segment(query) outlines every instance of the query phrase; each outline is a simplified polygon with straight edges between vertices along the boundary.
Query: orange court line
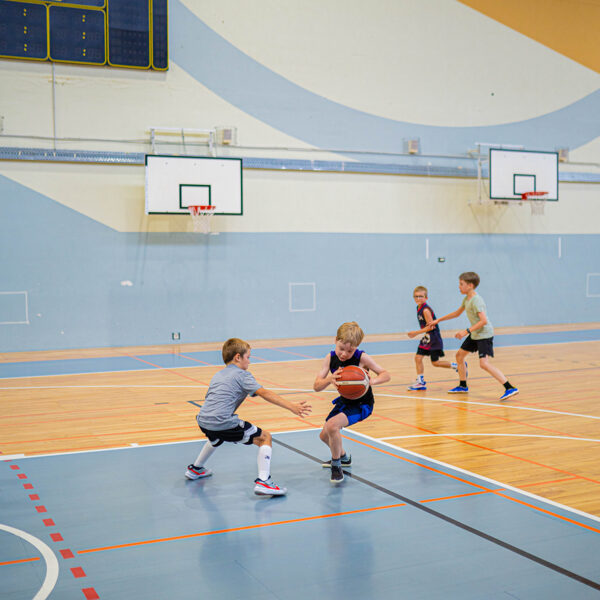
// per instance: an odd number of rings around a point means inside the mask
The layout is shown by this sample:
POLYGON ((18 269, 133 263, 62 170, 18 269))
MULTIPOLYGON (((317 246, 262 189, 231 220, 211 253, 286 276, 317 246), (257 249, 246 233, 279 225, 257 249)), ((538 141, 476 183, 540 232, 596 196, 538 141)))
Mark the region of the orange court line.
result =
POLYGON ((600 529, 597 529, 572 519, 560 515, 504 494, 499 490, 488 490, 480 485, 433 468, 419 463, 405 457, 400 456, 353 438, 342 436, 345 438, 380 452, 433 471, 476 487, 481 487, 485 490, 512 501, 516 502, 533 509, 544 513, 573 524, 578 525, 584 528, 600 533, 600 529))
POLYGON ((40 557, 35 557, 31 558, 17 560, 4 562, 0 562, 0 566, 4 566, 23 563, 29 562, 36 561, 40 560, 40 557))
POLYGON ((98 548, 89 549, 77 551, 78 554, 83 554, 145 545, 193 538, 255 529, 274 526, 317 520, 381 510, 405 506, 405 503, 399 503, 390 505, 353 510, 344 512, 313 516, 268 523, 257 524, 225 529, 171 537, 148 540, 98 548))
POLYGON ((454 475, 452 475, 443 471, 430 466, 425 465, 414 460, 394 454, 393 452, 382 449, 367 443, 345 435, 342 435, 342 437, 349 440, 393 457, 415 465, 437 473, 456 480, 481 489, 487 492, 491 490, 483 486, 454 475))
POLYGON ((530 487, 540 485, 545 485, 554 483, 558 483, 572 481, 576 480, 579 478, 576 476, 572 476, 574 477, 571 477, 559 479, 547 481, 520 484, 519 487, 530 487))
POLYGON ((505 421, 510 423, 523 425, 527 427, 571 437, 583 437, 577 435, 529 423, 520 421, 506 417, 490 414, 481 409, 474 409, 466 407, 447 404, 448 407, 463 411, 481 415, 490 418, 505 421))
POLYGON ((428 499, 418 501, 421 503, 425 503, 445 500, 461 498, 484 494, 489 493, 493 493, 496 491, 504 491, 504 488, 500 488, 497 490, 486 490, 468 493, 450 496, 437 498, 428 499))
POLYGON ((211 366, 216 368, 220 370, 222 368, 224 368, 220 365, 215 365, 211 363, 208 363, 184 354, 179 354, 179 356, 181 356, 185 358, 194 362, 196 362, 206 366, 211 366))
POLYGON ((532 508, 541 512, 560 519, 565 521, 582 527, 600 534, 600 528, 596 528, 577 521, 573 519, 559 515, 550 511, 523 501, 516 498, 513 498, 504 494, 499 491, 492 491, 495 495, 512 500, 527 507, 532 508))
POLYGON ((199 383, 203 385, 209 385, 205 382, 188 376, 177 372, 177 371, 165 367, 161 367, 161 366, 145 360, 133 355, 126 354, 126 356, 143 363, 147 364, 156 368, 162 371, 165 371, 178 376, 192 381, 196 383, 199 383))
POLYGON ((600 481, 581 475, 577 475, 568 471, 525 458, 512 454, 484 446, 448 435, 423 428, 388 417, 380 415, 373 415, 378 418, 401 424, 413 429, 426 432, 432 434, 457 442, 513 459, 519 460, 533 465, 542 467, 559 473, 563 473, 567 475, 576 477, 579 479, 595 483, 600 484, 600 481))

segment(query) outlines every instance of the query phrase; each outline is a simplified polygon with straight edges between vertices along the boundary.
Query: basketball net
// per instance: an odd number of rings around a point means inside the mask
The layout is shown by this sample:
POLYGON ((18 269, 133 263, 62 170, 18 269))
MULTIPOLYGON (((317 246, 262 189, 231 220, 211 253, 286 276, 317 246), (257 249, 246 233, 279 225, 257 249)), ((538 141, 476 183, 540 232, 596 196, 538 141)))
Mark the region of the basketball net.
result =
POLYGON ((215 212, 216 207, 213 205, 189 205, 188 209, 192 218, 194 232, 199 233, 206 234, 210 233, 211 219, 215 212))
POLYGON ((548 192, 539 192, 536 191, 532 192, 526 192, 521 195, 523 201, 529 202, 531 211, 531 215, 535 216, 539 216, 544 214, 545 210, 545 204, 547 200, 548 196, 548 192))

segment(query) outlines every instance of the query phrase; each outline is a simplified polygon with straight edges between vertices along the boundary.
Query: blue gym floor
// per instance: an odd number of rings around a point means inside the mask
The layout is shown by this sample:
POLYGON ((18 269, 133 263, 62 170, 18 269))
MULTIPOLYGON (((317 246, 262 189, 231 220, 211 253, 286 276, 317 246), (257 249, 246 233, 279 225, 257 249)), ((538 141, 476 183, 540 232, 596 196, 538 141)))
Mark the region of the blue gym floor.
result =
POLYGON ((342 485, 333 486, 319 460, 329 457, 315 430, 275 434, 272 469, 273 479, 289 488, 287 497, 266 498, 253 495, 253 481, 256 471, 256 448, 232 445, 221 447, 211 458, 212 477, 190 482, 183 475, 187 464, 194 460, 203 441, 57 455, 21 458, 0 462, 0 520, 20 532, 0 528, 0 598, 4 600, 56 598, 62 600, 89 598, 166 599, 257 599, 304 600, 308 598, 490 600, 568 598, 572 600, 600 597, 600 522, 551 503, 345 430, 345 447, 353 456, 353 466, 342 485), (60 571, 53 586, 57 566, 31 542, 42 543, 59 559, 60 571))

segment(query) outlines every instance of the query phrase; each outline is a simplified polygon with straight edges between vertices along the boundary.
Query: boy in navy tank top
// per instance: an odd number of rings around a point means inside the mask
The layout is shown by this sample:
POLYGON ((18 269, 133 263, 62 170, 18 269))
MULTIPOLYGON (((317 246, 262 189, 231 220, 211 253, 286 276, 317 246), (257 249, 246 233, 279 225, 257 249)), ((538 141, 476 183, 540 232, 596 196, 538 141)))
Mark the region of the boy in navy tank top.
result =
POLYGON ((422 391, 427 389, 424 377, 424 356, 429 356, 434 367, 449 368, 457 369, 457 364, 444 360, 439 359, 444 356, 443 342, 438 324, 432 324, 436 317, 432 308, 427 304, 428 294, 427 288, 423 286, 418 286, 414 289, 413 297, 417 305, 417 316, 420 327, 420 330, 410 331, 406 334, 411 338, 424 334, 420 341, 415 357, 415 361, 417 373, 417 378, 415 383, 407 388, 411 391, 422 391))
POLYGON ((347 454, 343 448, 341 430, 345 427, 352 425, 369 417, 373 411, 374 399, 371 386, 385 383, 391 379, 389 373, 379 365, 368 355, 357 348, 364 338, 364 332, 356 322, 349 322, 341 325, 337 330, 335 348, 325 358, 313 386, 314 390, 318 392, 323 390, 331 384, 335 385, 342 368, 350 365, 359 366, 368 372, 373 371, 376 376, 370 376, 370 386, 365 395, 356 400, 348 400, 340 396, 333 401, 334 407, 327 417, 319 438, 331 449, 331 460, 324 462, 322 466, 331 469, 331 482, 336 484, 342 482, 344 478, 342 467, 351 467, 351 456, 347 454))

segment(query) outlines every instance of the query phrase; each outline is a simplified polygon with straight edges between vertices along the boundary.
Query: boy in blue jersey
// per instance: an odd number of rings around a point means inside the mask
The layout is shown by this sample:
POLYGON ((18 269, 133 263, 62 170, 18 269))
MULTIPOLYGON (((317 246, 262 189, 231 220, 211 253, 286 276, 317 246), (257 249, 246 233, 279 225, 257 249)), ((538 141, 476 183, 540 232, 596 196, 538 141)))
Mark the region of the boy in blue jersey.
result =
POLYGON ((335 385, 343 367, 352 365, 361 367, 368 372, 373 371, 377 377, 370 377, 370 386, 365 395, 356 400, 348 400, 340 396, 333 401, 334 407, 327 417, 319 438, 331 449, 331 460, 325 462, 321 465, 326 468, 331 468, 331 482, 336 484, 342 482, 344 478, 342 467, 351 467, 351 456, 346 454, 343 448, 341 430, 345 427, 352 425, 369 417, 373 411, 374 399, 371 386, 385 383, 391 379, 389 373, 379 365, 368 355, 357 348, 364 338, 364 332, 356 322, 343 323, 338 329, 336 336, 335 349, 326 356, 313 384, 314 390, 318 392, 323 390, 331 384, 335 385))
POLYGON ((205 463, 217 448, 225 442, 238 443, 258 446, 258 476, 255 481, 254 492, 258 495, 278 496, 286 493, 286 488, 278 486, 270 476, 270 466, 272 450, 272 435, 251 423, 242 420, 234 413, 247 397, 257 395, 271 403, 289 410, 300 417, 308 415, 311 411, 311 407, 306 400, 292 402, 262 387, 248 370, 250 362, 250 344, 237 338, 231 338, 225 342, 222 348, 222 356, 226 367, 214 375, 210 383, 203 406, 197 416, 198 425, 208 439, 194 463, 188 466, 185 475, 188 479, 194 480, 212 475, 212 471, 204 467, 205 463))
POLYGON ((444 356, 443 346, 443 342, 438 324, 432 325, 435 318, 434 310, 427 304, 428 296, 428 291, 426 287, 422 286, 417 286, 413 292, 413 297, 417 305, 417 318, 421 329, 407 332, 408 337, 411 338, 424 334, 421 339, 415 357, 417 376, 416 382, 407 389, 411 391, 423 391, 427 389, 424 377, 424 356, 429 356, 433 366, 441 368, 452 368, 457 370, 457 363, 453 363, 439 359, 444 356))
POLYGON ((465 310, 471 326, 454 334, 457 340, 467 336, 456 354, 456 360, 458 364, 459 385, 451 389, 447 393, 468 393, 465 357, 472 352, 478 352, 481 368, 486 371, 502 384, 505 390, 499 400, 504 400, 519 393, 518 389, 511 384, 503 373, 496 367, 490 364, 489 357, 493 357, 493 339, 494 329, 487 316, 487 309, 484 301, 475 290, 481 281, 476 272, 464 272, 459 277, 459 290, 465 297, 460 307, 451 313, 432 321, 432 325, 437 325, 439 322, 459 317, 465 310))

